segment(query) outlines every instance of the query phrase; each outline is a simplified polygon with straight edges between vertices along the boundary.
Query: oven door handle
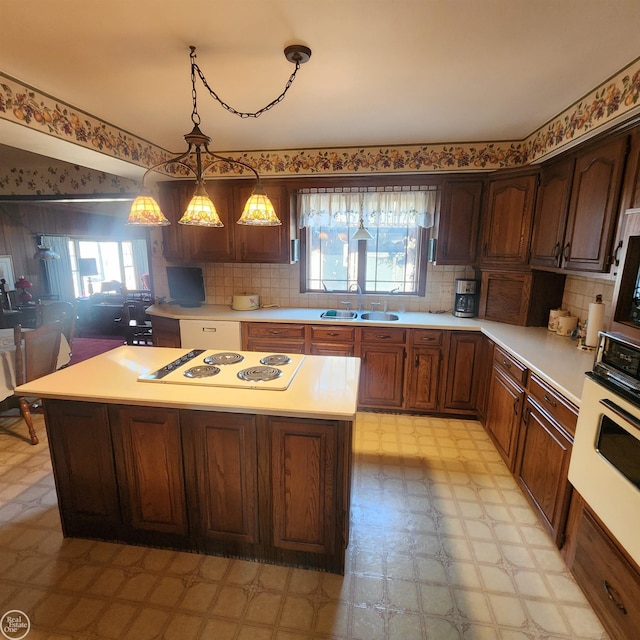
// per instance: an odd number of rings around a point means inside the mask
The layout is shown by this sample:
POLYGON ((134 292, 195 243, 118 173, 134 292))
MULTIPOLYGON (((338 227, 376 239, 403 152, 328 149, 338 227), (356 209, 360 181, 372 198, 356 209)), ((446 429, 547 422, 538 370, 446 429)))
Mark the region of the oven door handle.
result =
POLYGON ((640 420, 618 405, 614 402, 606 398, 598 400, 601 404, 626 421, 632 426, 636 429, 640 430, 640 420))

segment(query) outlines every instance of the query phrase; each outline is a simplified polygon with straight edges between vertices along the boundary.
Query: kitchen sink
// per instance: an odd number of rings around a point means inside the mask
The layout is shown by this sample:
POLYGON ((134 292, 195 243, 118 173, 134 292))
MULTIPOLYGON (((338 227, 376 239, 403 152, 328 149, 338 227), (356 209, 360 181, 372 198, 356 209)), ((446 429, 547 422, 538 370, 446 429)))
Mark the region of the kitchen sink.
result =
POLYGON ((348 320, 357 318, 357 313, 353 311, 347 310, 328 310, 321 313, 320 318, 348 320))
POLYGON ((400 317, 396 314, 388 312, 376 311, 362 313, 360 317, 362 320, 381 321, 397 321, 400 317))

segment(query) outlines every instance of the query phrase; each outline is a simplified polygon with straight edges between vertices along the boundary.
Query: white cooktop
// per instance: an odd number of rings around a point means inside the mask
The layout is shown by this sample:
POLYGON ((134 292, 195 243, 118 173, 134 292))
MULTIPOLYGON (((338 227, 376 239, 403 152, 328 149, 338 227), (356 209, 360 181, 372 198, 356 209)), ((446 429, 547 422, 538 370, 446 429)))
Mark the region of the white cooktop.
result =
POLYGON ((288 388, 306 356, 299 354, 285 354, 274 352, 228 351, 213 350, 192 350, 157 370, 140 375, 136 380, 144 382, 214 387, 227 387, 283 391, 288 388), (277 369, 281 374, 272 380, 244 380, 237 376, 243 370, 266 367, 277 369), (198 377, 198 373, 207 371, 212 367, 218 370, 216 374, 198 377), (233 362, 235 354, 243 358, 238 362, 233 362), (213 363, 207 363, 208 358, 212 359, 213 363), (260 362, 265 359, 265 363, 260 362))

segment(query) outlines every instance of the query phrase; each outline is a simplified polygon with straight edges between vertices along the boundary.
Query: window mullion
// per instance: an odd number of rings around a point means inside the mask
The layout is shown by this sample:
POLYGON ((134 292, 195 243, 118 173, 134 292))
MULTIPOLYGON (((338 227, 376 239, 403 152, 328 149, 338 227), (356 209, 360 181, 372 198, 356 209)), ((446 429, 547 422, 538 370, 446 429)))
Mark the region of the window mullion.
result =
POLYGON ((357 253, 358 257, 357 272, 357 281, 360 288, 363 293, 366 292, 367 258, 367 240, 358 240, 358 249, 357 253))

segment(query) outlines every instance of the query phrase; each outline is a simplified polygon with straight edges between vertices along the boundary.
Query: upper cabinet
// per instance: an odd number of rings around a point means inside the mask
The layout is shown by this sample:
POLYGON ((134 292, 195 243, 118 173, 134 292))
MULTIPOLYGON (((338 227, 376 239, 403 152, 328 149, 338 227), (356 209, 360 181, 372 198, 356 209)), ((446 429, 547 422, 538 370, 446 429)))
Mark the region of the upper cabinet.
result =
POLYGON ((612 238, 614 230, 625 157, 627 150, 627 136, 621 136, 577 154, 570 199, 566 234, 563 249, 563 267, 572 270, 602 272, 608 269, 611 253, 612 238))
POLYGON ((520 173, 509 176, 502 174, 489 179, 482 226, 480 266, 521 267, 528 264, 529 250, 538 175, 538 171, 534 173, 520 173))
POLYGON ((292 236, 292 222, 288 191, 284 185, 262 183, 283 225, 275 227, 248 226, 235 224, 254 186, 254 181, 231 181, 211 181, 207 183, 207 190, 218 212, 224 227, 204 227, 177 224, 193 193, 194 185, 192 181, 165 182, 160 185, 160 206, 172 225, 163 227, 164 256, 167 260, 187 262, 230 262, 287 263, 291 261, 290 241, 292 236))
POLYGON ((538 188, 530 264, 534 266, 560 267, 563 253, 564 241, 575 160, 573 158, 543 166, 541 174, 540 183, 538 188))
POLYGON ((457 265, 472 264, 476 259, 476 252, 483 185, 483 181, 476 177, 472 179, 447 179, 443 185, 442 198, 440 210, 436 260, 437 264, 446 265, 450 264, 457 265))

